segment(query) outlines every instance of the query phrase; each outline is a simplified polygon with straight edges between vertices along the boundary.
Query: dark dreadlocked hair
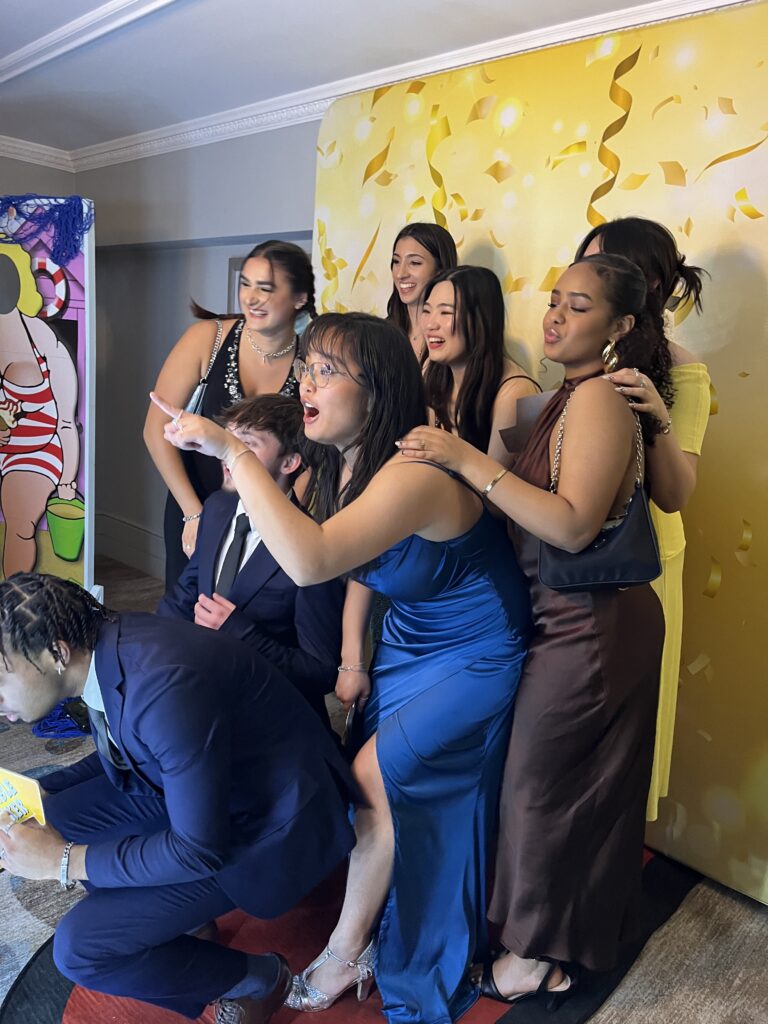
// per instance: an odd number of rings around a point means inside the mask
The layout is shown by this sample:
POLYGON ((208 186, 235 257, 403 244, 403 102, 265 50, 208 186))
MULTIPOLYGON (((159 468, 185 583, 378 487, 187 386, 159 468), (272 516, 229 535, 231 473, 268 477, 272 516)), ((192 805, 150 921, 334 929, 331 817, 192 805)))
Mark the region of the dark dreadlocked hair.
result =
POLYGON ((52 575, 36 573, 16 573, 0 583, 0 655, 7 662, 8 651, 20 654, 38 669, 36 658, 46 650, 57 661, 61 660, 57 643, 63 641, 76 650, 93 651, 100 626, 106 621, 115 621, 115 616, 79 585, 52 575))

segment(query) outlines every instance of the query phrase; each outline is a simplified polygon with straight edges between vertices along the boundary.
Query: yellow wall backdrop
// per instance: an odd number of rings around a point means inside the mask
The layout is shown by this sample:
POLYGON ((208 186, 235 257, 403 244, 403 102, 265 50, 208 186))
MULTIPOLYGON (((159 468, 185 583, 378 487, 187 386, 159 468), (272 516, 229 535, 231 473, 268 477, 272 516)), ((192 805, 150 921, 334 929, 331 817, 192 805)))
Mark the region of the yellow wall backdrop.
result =
POLYGON ((488 265, 499 275, 506 295, 510 351, 550 388, 560 382, 559 368, 541 362, 541 322, 548 290, 590 226, 617 216, 637 214, 658 220, 670 227, 689 262, 709 270, 702 318, 679 309, 675 338, 708 364, 715 387, 696 494, 686 511, 685 622, 680 690, 670 790, 647 837, 653 846, 742 892, 768 903, 768 673, 764 665, 768 622, 768 3, 758 3, 532 52, 344 98, 328 109, 319 134, 314 258, 322 309, 359 309, 384 314, 391 287, 389 266, 393 237, 407 220, 437 220, 455 235, 461 262, 488 265))

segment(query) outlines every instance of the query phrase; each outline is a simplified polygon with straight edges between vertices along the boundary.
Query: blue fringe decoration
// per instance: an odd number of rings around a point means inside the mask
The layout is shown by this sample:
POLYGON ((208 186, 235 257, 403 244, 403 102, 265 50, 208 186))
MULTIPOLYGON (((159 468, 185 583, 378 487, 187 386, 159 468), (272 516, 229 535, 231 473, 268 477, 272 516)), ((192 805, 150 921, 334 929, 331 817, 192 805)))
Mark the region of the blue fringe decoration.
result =
POLYGON ((31 730, 34 735, 40 738, 54 738, 81 737, 86 733, 73 721, 67 716, 66 705, 79 698, 68 698, 56 705, 49 714, 33 725, 31 730))
POLYGON ((54 197, 30 194, 0 197, 0 219, 6 216, 12 207, 25 221, 14 232, 12 237, 4 238, 0 235, 0 242, 11 242, 22 243, 36 238, 51 230, 51 260, 61 267, 66 267, 81 251, 83 239, 94 223, 94 204, 80 196, 54 197))

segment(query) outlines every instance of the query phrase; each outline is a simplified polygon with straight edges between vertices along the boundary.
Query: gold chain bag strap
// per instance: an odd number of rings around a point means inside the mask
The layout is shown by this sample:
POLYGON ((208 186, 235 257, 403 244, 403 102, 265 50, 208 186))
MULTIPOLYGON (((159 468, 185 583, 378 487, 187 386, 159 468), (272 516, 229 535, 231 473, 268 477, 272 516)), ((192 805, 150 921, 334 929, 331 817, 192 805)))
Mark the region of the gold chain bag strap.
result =
MULTIPOLYGON (((571 553, 542 541, 539 550, 539 579, 545 586, 558 591, 581 591, 624 588, 651 582, 662 573, 657 539, 650 515, 647 497, 643 486, 644 452, 641 423, 635 411, 635 450, 637 469, 635 487, 623 516, 608 520, 593 541, 579 553, 571 553)), ((560 418, 551 474, 550 491, 557 494, 564 429, 569 399, 560 418)))
POLYGON ((217 328, 215 340, 209 362, 205 373, 194 390, 189 400, 185 406, 184 411, 198 415, 202 415, 203 403, 208 381, 208 377, 212 368, 221 345, 222 339, 223 325, 221 319, 216 320, 217 328))

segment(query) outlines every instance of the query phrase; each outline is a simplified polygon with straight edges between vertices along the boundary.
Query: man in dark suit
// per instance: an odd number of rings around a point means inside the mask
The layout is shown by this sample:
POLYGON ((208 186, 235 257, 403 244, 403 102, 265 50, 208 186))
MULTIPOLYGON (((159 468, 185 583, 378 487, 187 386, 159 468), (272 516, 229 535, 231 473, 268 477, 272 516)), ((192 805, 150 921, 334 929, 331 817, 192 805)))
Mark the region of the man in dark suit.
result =
MULTIPOLYGON (((250 644, 291 680, 318 714, 327 722, 324 695, 334 689, 341 652, 341 629, 344 588, 339 579, 303 588, 297 587, 268 552, 253 529, 225 466, 223 488, 205 500, 195 550, 175 587, 166 594, 157 609, 158 615, 186 619, 250 644)), ((281 489, 288 495, 302 469, 303 411, 298 400, 280 395, 264 395, 229 406, 220 419, 260 460, 281 489)))
POLYGON ((64 888, 81 879, 90 893, 61 920, 54 939, 54 958, 61 972, 81 985, 108 994, 132 997, 196 1018, 208 1003, 216 1003, 216 1021, 238 1024, 264 1024, 283 1001, 292 981, 286 962, 277 955, 251 956, 194 936, 195 929, 237 906, 262 919, 281 915, 298 902, 344 859, 355 841, 346 813, 353 784, 330 736, 293 687, 254 650, 185 623, 139 614, 112 615, 79 586, 52 576, 20 573, 0 583, 0 712, 10 720, 37 721, 64 698, 81 696, 87 704, 98 752, 45 779, 45 828, 0 817, 0 859, 9 872, 26 878, 57 879, 64 888))

